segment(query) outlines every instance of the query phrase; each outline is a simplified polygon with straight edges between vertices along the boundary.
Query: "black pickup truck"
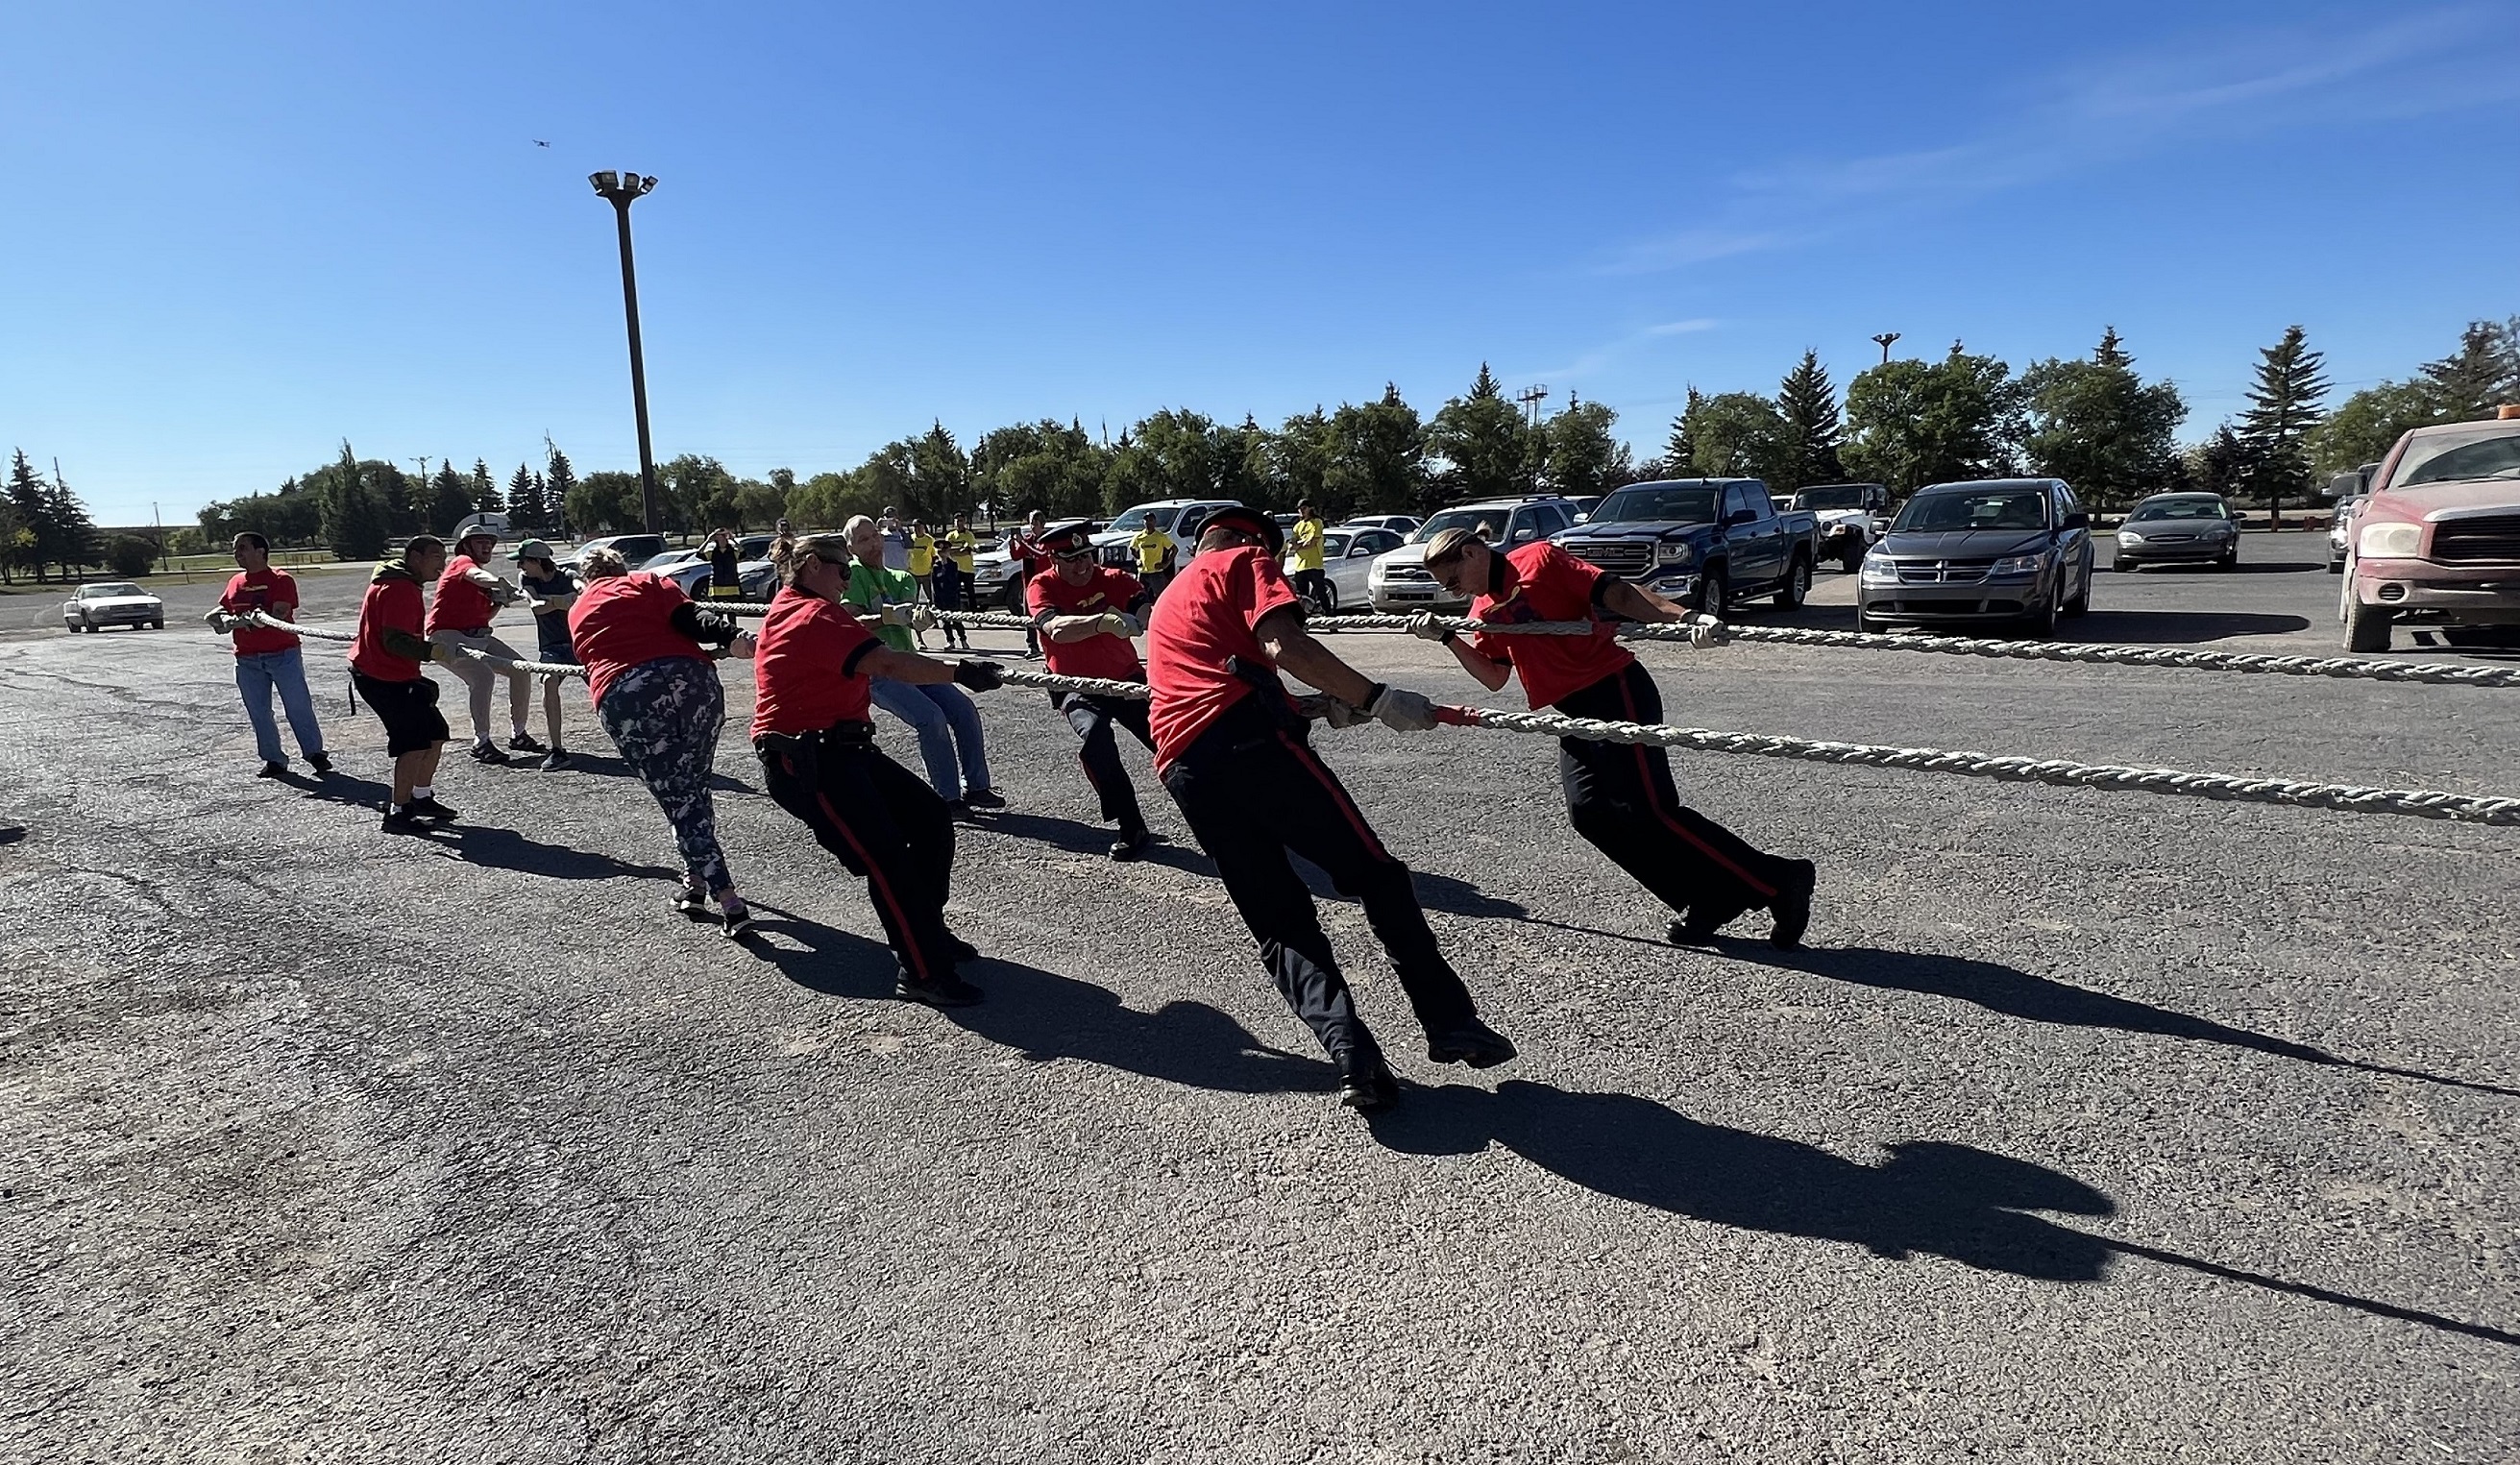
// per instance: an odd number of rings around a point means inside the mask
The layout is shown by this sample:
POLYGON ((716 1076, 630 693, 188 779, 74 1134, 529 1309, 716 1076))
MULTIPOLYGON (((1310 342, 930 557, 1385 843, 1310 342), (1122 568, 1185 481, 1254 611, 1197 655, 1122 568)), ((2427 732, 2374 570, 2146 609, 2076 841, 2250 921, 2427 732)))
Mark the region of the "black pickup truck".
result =
POLYGON ((1809 590, 1818 549, 1817 515, 1800 510, 1778 513, 1765 484, 1756 478, 1665 480, 1628 485, 1608 495, 1586 522, 1557 535, 1555 541, 1571 555, 1688 605, 1726 617, 1744 599, 1771 595, 1779 606, 1799 606, 1809 590))

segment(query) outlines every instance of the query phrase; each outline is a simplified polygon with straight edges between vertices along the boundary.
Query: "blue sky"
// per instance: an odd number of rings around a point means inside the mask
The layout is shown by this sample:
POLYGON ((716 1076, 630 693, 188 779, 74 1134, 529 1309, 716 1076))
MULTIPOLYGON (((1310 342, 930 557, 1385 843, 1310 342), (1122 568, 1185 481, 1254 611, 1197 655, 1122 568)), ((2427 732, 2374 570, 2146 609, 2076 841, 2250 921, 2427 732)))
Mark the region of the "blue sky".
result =
POLYGON ((1162 405, 1264 421, 1398 386, 1428 412, 1489 361, 1507 381, 1611 403, 1641 449, 1658 444, 1685 387, 1769 389, 1806 345, 1844 382, 1895 329, 1901 354, 1938 354, 1956 337, 2014 362, 2087 351, 2107 324, 2191 398, 2190 437, 2234 409, 2257 349, 2299 321, 2347 387, 2444 354, 2466 320, 2520 312, 2520 198, 2510 145, 2520 101, 2520 7, 2501 5, 149 5, 18 1, 0 22, 0 166, 13 205, 0 235, 0 444, 54 459, 105 522, 187 519, 202 501, 270 487, 353 443, 364 457, 484 457, 503 477, 552 435, 582 468, 635 466, 610 213, 583 180, 594 168, 634 166, 661 180, 635 211, 656 453, 711 452, 742 473, 840 467, 938 418, 962 436, 1042 415, 1119 427, 1162 405))

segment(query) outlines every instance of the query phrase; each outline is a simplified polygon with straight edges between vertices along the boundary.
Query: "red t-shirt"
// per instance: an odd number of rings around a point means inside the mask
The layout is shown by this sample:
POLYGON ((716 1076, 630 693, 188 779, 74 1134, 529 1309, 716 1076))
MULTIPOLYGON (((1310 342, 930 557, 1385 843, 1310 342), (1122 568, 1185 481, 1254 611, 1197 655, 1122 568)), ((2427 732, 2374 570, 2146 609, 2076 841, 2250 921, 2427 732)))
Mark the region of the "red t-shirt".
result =
POLYGON ((1175 579, 1158 601, 1148 635, 1148 671, 1151 690, 1150 721, 1158 769, 1167 767, 1223 714, 1255 688, 1227 669, 1228 658, 1239 656, 1251 663, 1268 664, 1254 628, 1268 615, 1299 601, 1277 562, 1263 546, 1246 546, 1198 555, 1175 579))
POLYGON ((487 627, 497 611, 487 593, 465 576, 478 565, 470 556, 452 555, 436 584, 435 597, 426 622, 427 633, 433 634, 441 630, 472 631, 487 627))
MULTIPOLYGON (((1030 580, 1027 604, 1036 617, 1046 610, 1058 616, 1126 612, 1146 595, 1137 578, 1117 570, 1098 566, 1084 585, 1069 585, 1055 566, 1030 580)), ((1049 671, 1060 676, 1127 681, 1144 680, 1141 663, 1133 642, 1123 638, 1099 634, 1075 642, 1059 643, 1044 634, 1041 644, 1049 671)))
POLYGON ((1018 533, 1009 537, 1008 554, 1024 566, 1026 580, 1052 566, 1052 556, 1048 551, 1026 534, 1018 533))
POLYGON ((882 645, 848 610, 821 599, 783 587, 760 627, 755 654, 756 704, 750 732, 755 738, 766 732, 796 733, 826 730, 843 722, 870 722, 871 681, 858 670, 869 653, 882 645))
POLYGON ((690 599, 675 581, 653 574, 636 572, 592 580, 571 603, 567 616, 572 647, 587 672, 592 700, 599 706, 612 682, 632 667, 657 658, 703 658, 702 648, 669 624, 676 607, 690 599))
POLYGON ((1595 621, 1591 637, 1471 634, 1470 647, 1490 659, 1510 662, 1520 675, 1530 707, 1543 708, 1628 666, 1636 657, 1616 640, 1616 622, 1598 618, 1593 598, 1603 571, 1545 540, 1506 554, 1507 583, 1503 597, 1477 596, 1468 609, 1472 619, 1518 624, 1545 621, 1595 621))
MULTIPOLYGON (((283 620, 294 621, 299 596, 292 576, 268 564, 260 571, 240 571, 228 583, 218 604, 230 614, 241 615, 250 611, 265 611, 283 620)), ((243 656, 292 650, 300 647, 300 639, 292 634, 260 627, 232 631, 235 654, 243 656)))
POLYGON ((421 661, 394 653, 385 647, 382 632, 388 628, 403 631, 416 638, 424 635, 423 594, 418 580, 402 573, 372 581, 364 596, 357 636, 348 657, 353 669, 380 681, 412 682, 422 677, 421 661))

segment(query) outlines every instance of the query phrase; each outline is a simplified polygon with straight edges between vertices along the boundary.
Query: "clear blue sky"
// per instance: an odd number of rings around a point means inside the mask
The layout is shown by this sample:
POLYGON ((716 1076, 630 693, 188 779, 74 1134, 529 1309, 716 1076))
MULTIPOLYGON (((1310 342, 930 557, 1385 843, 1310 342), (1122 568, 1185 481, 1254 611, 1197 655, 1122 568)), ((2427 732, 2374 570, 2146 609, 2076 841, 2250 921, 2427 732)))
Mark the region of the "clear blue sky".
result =
POLYGON ((1874 331, 1929 356, 1957 337, 2014 362, 2084 351, 2114 323, 2139 361, 2188 391, 2191 437, 2233 409, 2257 349, 2299 321, 2345 386, 2400 375, 2450 348, 2467 319, 2520 312, 2520 9, 2510 4, 1710 5, 1310 4, 1198 5, 132 4, 17 0, 0 22, 0 167, 11 204, 0 238, 0 444, 54 458, 104 522, 187 519, 202 501, 273 486, 353 443, 364 457, 484 457, 503 477, 552 434, 582 468, 635 466, 611 218, 584 175, 632 165, 662 180, 635 212, 657 456, 710 452, 743 474, 841 467, 938 418, 961 436, 1042 415, 1119 427, 1162 405, 1263 420, 1378 393, 1387 378, 1429 412, 1490 360, 1506 381, 1609 402, 1641 449, 1658 444, 1685 386, 1769 389, 1807 344, 1844 380, 1876 357, 1874 331))

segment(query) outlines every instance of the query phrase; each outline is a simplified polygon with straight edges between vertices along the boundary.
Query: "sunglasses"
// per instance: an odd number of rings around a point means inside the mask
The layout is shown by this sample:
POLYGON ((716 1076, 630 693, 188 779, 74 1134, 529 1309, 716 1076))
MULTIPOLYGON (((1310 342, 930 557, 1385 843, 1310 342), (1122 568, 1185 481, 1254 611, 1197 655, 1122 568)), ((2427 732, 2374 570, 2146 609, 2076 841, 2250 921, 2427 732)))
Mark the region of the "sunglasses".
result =
POLYGON ((1059 561, 1068 562, 1092 558, 1095 552, 1091 546, 1087 547, 1054 552, 1053 558, 1059 561))

